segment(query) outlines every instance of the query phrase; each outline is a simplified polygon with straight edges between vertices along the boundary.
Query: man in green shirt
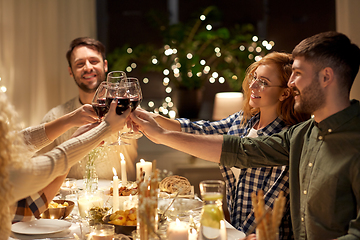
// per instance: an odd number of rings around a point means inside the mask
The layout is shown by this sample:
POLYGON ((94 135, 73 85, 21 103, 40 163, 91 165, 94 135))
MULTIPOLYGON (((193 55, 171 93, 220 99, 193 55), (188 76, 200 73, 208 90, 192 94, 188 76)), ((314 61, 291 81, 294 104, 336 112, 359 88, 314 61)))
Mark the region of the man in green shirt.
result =
POLYGON ((219 136, 197 135, 165 130, 158 125, 151 115, 144 111, 135 111, 131 116, 132 120, 138 125, 140 130, 151 140, 207 160, 220 163, 230 167, 235 166, 242 168, 284 165, 290 165, 290 185, 291 211, 294 234, 296 239, 307 239, 311 240, 328 239, 360 239, 360 106, 357 100, 350 100, 350 90, 359 69, 360 59, 360 49, 344 35, 336 32, 327 32, 318 34, 304 40, 296 46, 293 52, 294 61, 293 70, 288 86, 293 89, 295 96, 294 108, 298 111, 312 114, 313 118, 305 122, 295 125, 280 133, 268 137, 244 138, 228 135, 219 136))

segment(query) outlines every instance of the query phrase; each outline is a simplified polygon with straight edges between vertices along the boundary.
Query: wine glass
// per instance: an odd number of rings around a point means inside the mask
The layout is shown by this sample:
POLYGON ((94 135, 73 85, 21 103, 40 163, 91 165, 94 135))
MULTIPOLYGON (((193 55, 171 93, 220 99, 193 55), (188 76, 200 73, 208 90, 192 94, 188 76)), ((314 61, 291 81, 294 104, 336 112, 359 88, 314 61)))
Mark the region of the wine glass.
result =
MULTIPOLYGON (((130 100, 131 111, 134 111, 139 104, 141 103, 142 99, 142 93, 140 85, 138 79, 133 77, 126 77, 123 81, 124 84, 127 88, 127 92, 129 96, 130 100)), ((126 139, 137 139, 143 136, 144 135, 140 132, 134 132, 133 127, 133 123, 131 123, 131 127, 130 131, 122 133, 122 137, 126 139)))
POLYGON ((126 73, 122 71, 112 71, 108 73, 107 78, 107 82, 110 83, 119 83, 125 79, 126 77, 126 73))
POLYGON ((95 93, 91 104, 99 118, 100 122, 103 119, 104 115, 108 112, 109 108, 106 103, 107 89, 107 82, 103 81, 98 87, 95 93))
MULTIPOLYGON (((130 99, 127 90, 128 90, 127 86, 125 86, 123 82, 119 82, 121 83, 108 83, 108 88, 106 98, 106 103, 109 108, 112 101, 114 100, 117 102, 116 113, 119 115, 123 114, 130 106, 130 99)), ((110 146, 123 145, 129 145, 131 144, 122 141, 121 138, 121 133, 119 130, 118 134, 118 138, 117 141, 110 144, 108 145, 110 146)))

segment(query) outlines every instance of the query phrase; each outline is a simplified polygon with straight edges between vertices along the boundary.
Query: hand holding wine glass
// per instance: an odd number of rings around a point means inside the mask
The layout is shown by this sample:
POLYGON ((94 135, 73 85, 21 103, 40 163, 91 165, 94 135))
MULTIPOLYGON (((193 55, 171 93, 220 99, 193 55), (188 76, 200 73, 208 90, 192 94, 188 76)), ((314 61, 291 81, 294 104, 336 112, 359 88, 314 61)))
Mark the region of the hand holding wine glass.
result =
MULTIPOLYGON (((116 108, 116 114, 118 115, 122 115, 130 106, 130 100, 129 96, 127 92, 127 88, 128 87, 124 86, 123 82, 119 82, 121 83, 108 83, 108 88, 106 100, 107 105, 110 106, 111 102, 115 100, 117 105, 116 108)), ((121 132, 119 132, 118 135, 118 139, 116 142, 109 144, 110 146, 119 145, 129 145, 131 144, 122 141, 121 138, 121 132)))
POLYGON ((97 89, 94 96, 92 100, 92 106, 94 109, 99 118, 100 122, 104 117, 106 113, 107 113, 109 109, 109 105, 106 104, 107 88, 108 86, 107 82, 102 82, 97 89))
MULTIPOLYGON (((123 83, 127 89, 128 97, 129 95, 130 101, 131 111, 134 111, 141 102, 142 100, 142 93, 141 88, 139 82, 137 78, 129 77, 128 77, 123 80, 123 83)), ((128 139, 137 139, 143 136, 142 132, 134 131, 133 127, 133 123, 131 123, 131 130, 127 132, 122 133, 122 137, 128 139)))

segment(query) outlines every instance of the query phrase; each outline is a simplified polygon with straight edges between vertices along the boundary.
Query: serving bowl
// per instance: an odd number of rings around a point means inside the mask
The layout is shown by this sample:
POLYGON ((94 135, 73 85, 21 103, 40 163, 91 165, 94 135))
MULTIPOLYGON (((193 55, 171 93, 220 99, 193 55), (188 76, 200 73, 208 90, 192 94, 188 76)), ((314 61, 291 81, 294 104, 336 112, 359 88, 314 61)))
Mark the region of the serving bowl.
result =
POLYGON ((118 225, 113 224, 109 223, 111 214, 106 216, 103 219, 103 223, 115 226, 115 233, 119 234, 130 235, 131 235, 134 230, 136 230, 137 226, 136 225, 132 226, 118 225))
POLYGON ((41 214, 41 218, 48 219, 63 219, 67 217, 71 212, 73 209, 75 205, 76 204, 72 201, 68 200, 51 200, 54 202, 63 205, 66 201, 68 204, 69 205, 64 207, 49 208, 46 210, 41 214))

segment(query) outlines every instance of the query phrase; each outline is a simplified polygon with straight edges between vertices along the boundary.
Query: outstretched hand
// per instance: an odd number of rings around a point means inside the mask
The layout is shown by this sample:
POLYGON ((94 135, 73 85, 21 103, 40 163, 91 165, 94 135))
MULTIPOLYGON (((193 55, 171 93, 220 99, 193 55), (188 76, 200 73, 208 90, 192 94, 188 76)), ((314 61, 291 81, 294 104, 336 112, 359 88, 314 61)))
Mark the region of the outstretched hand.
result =
POLYGON ((70 120, 76 128, 86 124, 93 123, 97 122, 98 120, 96 113, 93 108, 90 104, 84 104, 82 106, 70 113, 69 112, 70 120))
POLYGON ((152 114, 140 108, 136 108, 130 115, 131 120, 135 123, 136 128, 142 132, 146 137, 155 143, 162 143, 160 142, 161 138, 161 135, 165 133, 167 131, 161 127, 154 119, 152 116, 152 114))
POLYGON ((119 116, 116 112, 117 103, 114 99, 110 105, 110 107, 109 111, 107 114, 104 119, 111 127, 111 131, 113 132, 117 132, 121 130, 122 130, 126 123, 127 117, 129 116, 131 109, 130 107, 124 112, 120 115, 119 116))

